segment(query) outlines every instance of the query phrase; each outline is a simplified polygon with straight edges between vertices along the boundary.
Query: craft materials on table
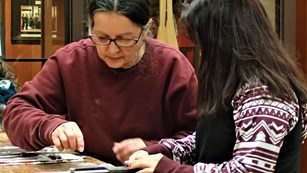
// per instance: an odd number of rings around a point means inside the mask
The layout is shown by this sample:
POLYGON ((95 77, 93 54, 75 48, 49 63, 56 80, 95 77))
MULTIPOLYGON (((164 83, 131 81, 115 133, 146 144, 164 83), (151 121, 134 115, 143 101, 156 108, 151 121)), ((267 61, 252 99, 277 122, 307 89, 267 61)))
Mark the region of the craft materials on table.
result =
POLYGON ((52 147, 47 147, 41 150, 37 151, 27 151, 14 146, 6 146, 4 147, 0 147, 0 166, 19 165, 25 165, 42 164, 57 163, 78 162, 83 161, 83 156, 77 155, 79 153, 68 151, 58 151, 56 148, 52 147))

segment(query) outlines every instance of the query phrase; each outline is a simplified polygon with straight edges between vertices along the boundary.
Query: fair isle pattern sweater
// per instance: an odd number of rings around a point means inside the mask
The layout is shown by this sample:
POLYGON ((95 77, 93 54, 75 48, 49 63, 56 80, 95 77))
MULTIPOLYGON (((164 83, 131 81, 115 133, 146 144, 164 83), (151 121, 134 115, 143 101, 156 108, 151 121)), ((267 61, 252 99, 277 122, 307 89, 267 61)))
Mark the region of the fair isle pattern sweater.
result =
POLYGON ((203 123, 204 119, 199 121, 197 132, 183 139, 176 140, 172 139, 164 139, 160 141, 161 145, 152 146, 145 149, 150 153, 161 152, 177 161, 175 162, 164 156, 157 165, 155 172, 178 172, 182 173, 187 172, 203 173, 212 172, 221 172, 225 173, 246 172, 296 172, 299 166, 301 135, 306 136, 306 106, 300 115, 299 112, 299 105, 297 100, 282 99, 271 96, 267 86, 253 87, 246 85, 237 92, 233 99, 231 104, 232 108, 233 126, 229 124, 230 121, 221 120, 223 126, 216 126, 221 124, 215 123, 214 119, 208 123, 203 123), (229 128, 225 132, 218 129, 224 126, 228 127, 235 127, 234 130, 233 142, 227 138, 223 141, 222 135, 229 135, 229 128), (217 133, 210 136, 210 133, 217 133), (303 118, 298 116, 303 114, 303 118), (225 150, 227 147, 231 149, 225 150), (188 165, 180 165, 182 164, 190 164, 188 165))

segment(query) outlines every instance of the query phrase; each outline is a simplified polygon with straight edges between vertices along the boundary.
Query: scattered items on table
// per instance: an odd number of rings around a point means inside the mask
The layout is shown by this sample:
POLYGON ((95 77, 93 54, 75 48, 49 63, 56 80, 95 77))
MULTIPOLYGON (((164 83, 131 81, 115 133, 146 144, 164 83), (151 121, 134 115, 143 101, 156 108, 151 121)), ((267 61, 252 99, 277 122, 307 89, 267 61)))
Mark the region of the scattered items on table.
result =
POLYGON ((15 165, 27 165, 40 164, 59 163, 76 162, 80 162, 84 160, 82 156, 78 156, 76 152, 66 151, 62 152, 53 147, 47 147, 41 150, 37 151, 27 151, 14 146, 6 146, 4 147, 0 147, 0 166, 15 165))
POLYGON ((70 173, 106 173, 134 173, 140 170, 141 169, 129 169, 125 166, 114 166, 110 164, 101 164, 103 165, 91 166, 80 167, 72 168, 70 169, 70 173))

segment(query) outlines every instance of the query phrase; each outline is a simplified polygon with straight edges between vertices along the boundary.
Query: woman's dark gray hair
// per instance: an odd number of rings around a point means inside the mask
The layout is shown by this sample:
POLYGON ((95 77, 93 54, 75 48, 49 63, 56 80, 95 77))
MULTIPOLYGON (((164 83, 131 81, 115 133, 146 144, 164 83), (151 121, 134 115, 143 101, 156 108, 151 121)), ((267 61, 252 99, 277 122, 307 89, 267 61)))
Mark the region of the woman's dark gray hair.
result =
POLYGON ((89 8, 90 26, 93 27, 94 25, 93 17, 96 12, 115 12, 123 15, 128 18, 133 22, 138 25, 144 27, 148 22, 151 16, 150 9, 150 4, 148 0, 90 0, 89 3, 88 10, 89 8))

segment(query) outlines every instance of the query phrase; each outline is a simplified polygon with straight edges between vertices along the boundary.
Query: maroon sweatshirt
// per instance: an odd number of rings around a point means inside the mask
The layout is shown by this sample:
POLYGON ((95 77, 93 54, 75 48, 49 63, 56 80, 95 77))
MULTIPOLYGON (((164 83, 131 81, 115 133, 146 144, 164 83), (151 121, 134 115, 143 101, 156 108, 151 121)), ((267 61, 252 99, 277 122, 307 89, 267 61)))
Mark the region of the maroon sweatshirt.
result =
POLYGON ((183 138, 195 130, 196 121, 197 79, 193 68, 185 57, 176 49, 152 39, 148 38, 146 42, 146 51, 141 61, 134 67, 125 71, 110 69, 98 56, 95 46, 90 39, 81 40, 63 47, 50 57, 41 70, 32 80, 24 84, 20 92, 9 101, 7 107, 3 113, 3 125, 12 144, 27 150, 38 150, 53 144, 51 138, 52 131, 63 122, 72 121, 77 123, 83 133, 85 142, 85 153, 115 165, 119 164, 112 150, 113 143, 129 138, 139 137, 143 139, 147 145, 156 143, 162 138, 183 138), (66 115, 66 120, 62 119, 60 115, 66 115))

